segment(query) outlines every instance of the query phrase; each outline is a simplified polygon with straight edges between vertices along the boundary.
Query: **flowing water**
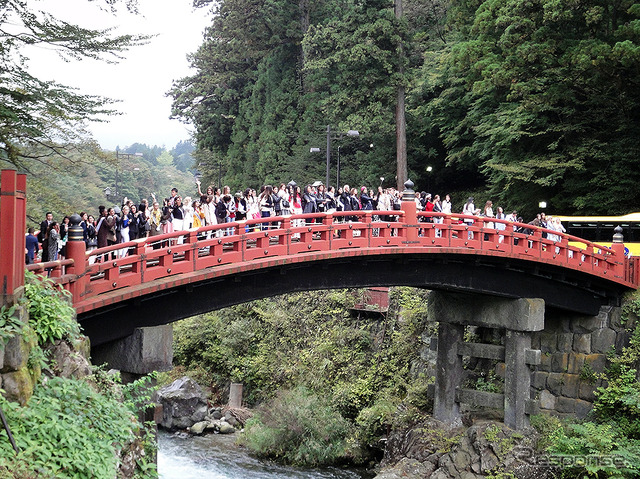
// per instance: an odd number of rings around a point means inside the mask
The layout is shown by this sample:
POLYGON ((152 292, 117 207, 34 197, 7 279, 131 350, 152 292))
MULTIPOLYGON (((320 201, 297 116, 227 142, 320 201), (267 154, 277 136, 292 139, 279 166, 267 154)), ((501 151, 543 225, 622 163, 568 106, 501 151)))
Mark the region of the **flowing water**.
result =
POLYGON ((160 431, 158 439, 158 469, 160 479, 351 479, 371 478, 371 475, 361 471, 332 468, 304 469, 278 465, 272 462, 257 459, 251 456, 246 449, 235 445, 236 435, 220 435, 214 434, 203 436, 187 437, 160 431))

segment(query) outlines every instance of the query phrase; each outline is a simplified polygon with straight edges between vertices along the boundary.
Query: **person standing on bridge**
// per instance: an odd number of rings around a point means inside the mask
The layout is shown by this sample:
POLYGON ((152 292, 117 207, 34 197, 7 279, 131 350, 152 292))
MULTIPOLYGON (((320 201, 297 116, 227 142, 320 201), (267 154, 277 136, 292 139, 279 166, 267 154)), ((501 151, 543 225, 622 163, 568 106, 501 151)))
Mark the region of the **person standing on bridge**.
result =
MULTIPOLYGON (((235 221, 235 215, 236 211, 235 200, 231 194, 225 194, 221 200, 224 206, 226 211, 226 215, 224 219, 224 223, 229 223, 235 221)), ((234 235, 235 229, 231 227, 225 230, 225 235, 229 236, 234 235)))
MULTIPOLYGON (((158 201, 154 201, 152 209, 150 213, 150 217, 149 221, 150 225, 150 236, 156 236, 162 234, 162 224, 161 226, 162 218, 162 212, 160 208, 158 201)), ((157 249, 161 248, 159 243, 153 243, 153 248, 157 249)))
MULTIPOLYGON (((312 185, 307 185, 302 199, 303 207, 303 213, 305 214, 316 213, 318 210, 317 203, 317 199, 315 195, 312 190, 312 185)), ((309 220, 306 221, 309 222, 309 220)))
POLYGON ((163 234, 165 234, 173 232, 172 213, 173 207, 172 205, 174 200, 169 198, 165 198, 163 202, 161 213, 161 230, 163 234))
MULTIPOLYGON (((471 216, 474 215, 475 211, 474 198, 470 196, 467 201, 463 207, 462 214, 471 216)), ((474 221, 472 218, 464 218, 463 222, 469 226, 473 225, 474 221)), ((473 239, 473 232, 468 230, 468 239, 473 239)))
POLYGON ((184 218, 184 222, 183 229, 188 230, 192 228, 193 222, 193 212, 194 214, 193 206, 193 202, 191 196, 185 197, 183 202, 184 218))
MULTIPOLYGON (((48 256, 47 261, 57 261, 59 248, 58 241, 60 239, 59 230, 59 226, 57 222, 53 221, 49 224, 45 238, 45 240, 47 247, 48 256)), ((52 272, 50 267, 48 270, 48 276, 52 272)))
MULTIPOLYGON (((206 225, 207 226, 217 224, 217 221, 215 211, 215 196, 212 194, 201 197, 200 207, 205 217, 203 226, 206 225)), ((210 238, 212 234, 212 230, 207 233, 207 238, 210 238)))
MULTIPOLYGON (((104 205, 99 205, 99 219, 96 227, 97 243, 98 248, 108 247, 110 238, 116 239, 113 230, 115 224, 115 220, 108 212, 104 205)), ((108 260, 108 255, 103 256, 104 261, 108 260)))
MULTIPOLYGON (((499 206, 498 208, 497 206, 497 212, 495 218, 501 220, 506 220, 506 217, 504 213, 503 208, 499 206)), ((506 228, 506 224, 501 222, 496 222, 495 225, 495 229, 500 231, 504 231, 506 228)), ((499 238, 499 243, 503 243, 504 241, 504 235, 500 235, 499 238)))
POLYGON ((372 210, 374 209, 373 200, 369 195, 366 187, 362 185, 361 189, 360 198, 361 209, 364 210, 372 210))
MULTIPOLYGON (((273 192, 273 187, 270 185, 266 185, 258 198, 259 207, 260 207, 261 218, 268 218, 275 215, 274 207, 273 192)), ((262 223, 262 230, 267 230, 271 223, 262 223)))
MULTIPOLYGON (((485 204, 482 214, 482 216, 486 217, 487 218, 492 218, 494 217, 493 208, 492 209, 493 204, 491 200, 488 200, 485 204)), ((487 222, 486 224, 485 222, 485 227, 492 229, 494 228, 494 223, 492 222, 487 222)))
POLYGON ((40 227, 40 229, 37 237, 39 242, 42 243, 44 242, 49 225, 53 222, 53 213, 51 212, 47 212, 45 216, 45 220, 41 222, 40 227))
POLYGON ((140 213, 137 209, 137 206, 132 202, 129 208, 130 208, 129 217, 130 221, 129 226, 129 237, 131 241, 138 238, 140 233, 139 230, 139 221, 140 213))
MULTIPOLYGON (((125 243, 130 241, 130 229, 131 219, 129 215, 130 211, 129 207, 125 205, 122 207, 121 216, 118 220, 120 232, 120 243, 125 243)), ((128 248, 120 249, 118 253, 119 257, 125 257, 128 251, 128 248)))
MULTIPOLYGON (((517 210, 513 210, 510 214, 506 216, 506 220, 514 223, 518 222, 517 210)), ((513 231, 517 231, 518 227, 514 224, 513 227, 513 231)))
MULTIPOLYGON (((180 196, 176 196, 174 201, 174 205, 172 209, 172 215, 173 231, 181 231, 185 230, 185 213, 183 204, 180 196)), ((183 236, 178 237, 178 244, 183 244, 184 240, 183 236)))
POLYGON ((452 212, 452 204, 451 199, 449 194, 447 194, 442 202, 442 212, 447 214, 451 214, 452 212))
POLYGON ((26 249, 25 262, 27 264, 33 264, 35 260, 36 255, 39 250, 38 240, 34 234, 34 228, 29 228, 28 233, 25 238, 25 245, 26 249))

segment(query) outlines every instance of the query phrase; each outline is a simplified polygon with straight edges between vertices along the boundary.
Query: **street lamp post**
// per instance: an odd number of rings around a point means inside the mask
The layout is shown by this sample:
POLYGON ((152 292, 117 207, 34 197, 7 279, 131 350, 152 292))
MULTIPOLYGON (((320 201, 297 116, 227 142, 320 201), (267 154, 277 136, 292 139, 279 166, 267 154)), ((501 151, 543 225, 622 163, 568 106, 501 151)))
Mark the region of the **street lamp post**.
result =
MULTIPOLYGON (((331 126, 327 124, 326 158, 326 170, 325 187, 328 187, 330 179, 330 171, 331 149, 331 143, 332 139, 331 134, 331 126)), ((347 136, 354 137, 359 137, 359 131, 355 130, 348 130, 346 133, 347 136)), ((339 170, 340 150, 341 146, 338 146, 338 157, 337 174, 336 181, 337 183, 336 188, 339 183, 339 170)), ((320 152, 320 148, 310 148, 310 153, 315 153, 320 152)), ((340 133, 336 139, 341 139, 344 133, 340 133)))
POLYGON ((327 125, 327 135, 326 158, 326 177, 325 188, 328 188, 329 184, 330 166, 330 158, 331 136, 331 129, 330 125, 327 125))
POLYGON ((427 173, 428 173, 427 177, 428 181, 427 187, 428 191, 428 193, 431 193, 431 189, 430 185, 431 179, 431 173, 433 169, 432 166, 428 166, 426 169, 427 173))
POLYGON ((340 154, 341 144, 337 149, 337 162, 336 181, 336 193, 340 186, 340 154))

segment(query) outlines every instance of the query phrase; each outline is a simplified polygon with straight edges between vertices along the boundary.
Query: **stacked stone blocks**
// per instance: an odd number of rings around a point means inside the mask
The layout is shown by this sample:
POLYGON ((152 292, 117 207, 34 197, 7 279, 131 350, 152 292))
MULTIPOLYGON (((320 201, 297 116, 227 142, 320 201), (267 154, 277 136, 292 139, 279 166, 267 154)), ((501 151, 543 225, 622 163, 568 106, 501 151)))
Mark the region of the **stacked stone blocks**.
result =
POLYGON ((618 354, 629 342, 630 334, 621 321, 621 308, 612 306, 603 306, 597 316, 587 317, 547 311, 544 331, 533 333, 531 346, 542 351, 541 362, 532 375, 531 396, 539 398, 541 411, 561 416, 566 415, 586 416, 591 409, 595 397, 594 393, 603 383, 596 375, 604 372, 608 363, 608 355, 615 350, 618 354))

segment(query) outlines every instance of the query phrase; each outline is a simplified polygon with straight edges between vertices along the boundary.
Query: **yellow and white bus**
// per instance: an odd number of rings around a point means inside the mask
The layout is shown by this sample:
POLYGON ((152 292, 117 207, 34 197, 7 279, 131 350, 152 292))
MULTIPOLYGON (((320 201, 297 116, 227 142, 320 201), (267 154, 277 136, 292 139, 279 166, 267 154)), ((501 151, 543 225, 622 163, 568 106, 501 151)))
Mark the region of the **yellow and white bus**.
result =
POLYGON ((582 238, 607 247, 611 246, 614 233, 614 228, 618 226, 622 227, 625 247, 629 250, 629 254, 633 256, 640 256, 640 213, 631 213, 623 216, 569 216, 553 215, 559 218, 566 229, 568 234, 582 238))

